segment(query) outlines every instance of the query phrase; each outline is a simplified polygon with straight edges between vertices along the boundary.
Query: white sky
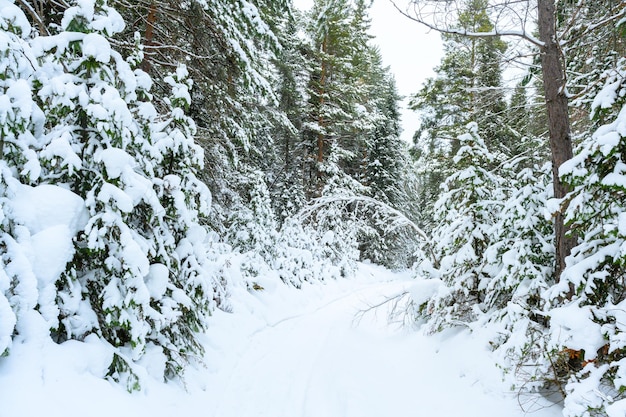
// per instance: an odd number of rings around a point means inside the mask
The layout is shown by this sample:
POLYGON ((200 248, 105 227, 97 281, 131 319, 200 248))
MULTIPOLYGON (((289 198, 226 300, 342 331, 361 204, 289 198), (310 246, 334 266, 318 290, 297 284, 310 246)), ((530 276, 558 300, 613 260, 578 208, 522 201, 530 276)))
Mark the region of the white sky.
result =
MULTIPOLYGON (((370 15, 372 22, 371 34, 376 37, 372 42, 380 47, 384 63, 389 66, 396 79, 398 89, 401 95, 407 96, 418 91, 425 79, 434 75, 433 69, 439 62, 443 54, 441 39, 439 34, 435 32, 428 32, 426 28, 400 14, 389 0, 374 0, 370 15)), ((411 143, 413 134, 419 125, 419 118, 417 114, 404 108, 402 112, 403 139, 411 143)), ((294 6, 304 10, 308 9, 313 5, 313 0, 294 0, 294 6)), ((397 0, 398 5, 402 6, 407 0, 397 0)))

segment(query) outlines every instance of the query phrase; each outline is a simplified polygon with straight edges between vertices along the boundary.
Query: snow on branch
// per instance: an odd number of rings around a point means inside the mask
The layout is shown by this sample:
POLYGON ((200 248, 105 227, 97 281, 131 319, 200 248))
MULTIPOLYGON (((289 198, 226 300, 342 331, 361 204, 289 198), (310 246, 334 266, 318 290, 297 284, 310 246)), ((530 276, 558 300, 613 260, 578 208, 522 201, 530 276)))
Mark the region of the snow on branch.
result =
POLYGON ((561 47, 572 43, 584 37, 600 28, 609 24, 615 24, 615 22, 619 22, 624 20, 626 15, 626 2, 621 2, 620 4, 615 6, 617 10, 611 10, 608 14, 593 22, 578 21, 584 19, 576 19, 578 16, 578 10, 572 16, 571 21, 561 35, 561 39, 565 38, 565 35, 577 30, 577 34, 566 41, 561 40, 561 47))

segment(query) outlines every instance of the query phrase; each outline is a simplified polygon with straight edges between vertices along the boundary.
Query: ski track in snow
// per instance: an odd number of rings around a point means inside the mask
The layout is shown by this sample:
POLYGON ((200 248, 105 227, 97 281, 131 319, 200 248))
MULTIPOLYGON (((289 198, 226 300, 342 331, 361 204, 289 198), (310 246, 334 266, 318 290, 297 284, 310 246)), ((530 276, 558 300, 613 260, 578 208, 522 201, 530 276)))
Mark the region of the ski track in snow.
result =
POLYGON ((297 314, 290 314, 252 333, 246 349, 242 351, 236 365, 232 370, 212 417, 270 416, 275 417, 416 417, 420 416, 457 417, 461 416, 506 417, 529 415, 543 417, 560 415, 559 407, 541 408, 527 415, 521 408, 516 393, 507 392, 501 380, 501 375, 490 360, 486 345, 459 331, 436 336, 426 336, 412 330, 390 327, 386 320, 386 309, 368 313, 356 324, 355 315, 386 296, 397 294, 406 289, 410 282, 402 281, 355 283, 357 290, 342 289, 347 292, 329 301, 323 301, 316 307, 297 314))
POLYGON ((157 381, 145 380, 143 392, 127 394, 122 387, 102 380, 90 372, 98 363, 97 350, 91 353, 93 358, 79 356, 90 352, 78 342, 63 345, 17 346, 8 358, 0 359, 0 417, 24 417, 38 415, 69 417, 149 416, 154 417, 427 417, 556 417, 561 415, 559 406, 543 407, 527 401, 524 406, 534 405, 532 413, 525 413, 520 406, 517 394, 508 391, 489 353, 487 341, 460 329, 426 337, 421 331, 388 324, 386 308, 369 311, 356 321, 356 315, 389 296, 402 293, 413 283, 408 278, 372 265, 361 265, 357 278, 305 285, 301 291, 278 284, 263 291, 247 292, 243 286, 233 289, 232 300, 234 313, 214 312, 205 340, 207 368, 192 369, 187 374, 187 392, 175 383, 165 385, 157 381))

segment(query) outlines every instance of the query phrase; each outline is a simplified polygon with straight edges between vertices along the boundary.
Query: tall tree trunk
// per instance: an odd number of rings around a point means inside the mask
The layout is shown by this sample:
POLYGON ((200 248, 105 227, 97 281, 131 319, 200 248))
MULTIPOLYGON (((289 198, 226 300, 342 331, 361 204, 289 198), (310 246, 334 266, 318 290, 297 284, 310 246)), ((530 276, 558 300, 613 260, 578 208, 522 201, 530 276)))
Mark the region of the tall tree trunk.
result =
MULTIPOLYGON (((566 161, 573 157, 570 122, 568 111, 568 101, 565 91, 565 81, 562 57, 556 37, 556 23, 555 0, 538 0, 538 26, 540 39, 544 44, 541 51, 541 63, 547 113, 551 154, 552 153, 554 194, 556 198, 563 198, 568 191, 567 185, 562 183, 558 174, 560 166, 566 161)), ((556 251, 556 276, 557 282, 565 266, 565 259, 571 252, 576 243, 576 239, 566 236, 568 229, 564 223, 563 213, 558 213, 555 219, 556 251)))
POLYGON ((324 111, 326 88, 326 80, 328 68, 328 64, 326 60, 326 56, 328 43, 328 35, 326 35, 322 44, 322 52, 321 71, 318 92, 320 98, 319 103, 318 124, 320 131, 317 136, 317 165, 316 169, 317 175, 317 188, 318 196, 321 196, 323 186, 321 166, 324 161, 324 154, 325 136, 322 131, 325 126, 324 111))
POLYGON ((157 14, 156 3, 152 2, 149 8, 148 15, 146 21, 146 27, 145 34, 144 45, 146 52, 141 67, 145 72, 149 72, 151 68, 151 64, 149 56, 151 52, 150 47, 154 45, 153 39, 154 37, 154 27, 156 22, 157 14))

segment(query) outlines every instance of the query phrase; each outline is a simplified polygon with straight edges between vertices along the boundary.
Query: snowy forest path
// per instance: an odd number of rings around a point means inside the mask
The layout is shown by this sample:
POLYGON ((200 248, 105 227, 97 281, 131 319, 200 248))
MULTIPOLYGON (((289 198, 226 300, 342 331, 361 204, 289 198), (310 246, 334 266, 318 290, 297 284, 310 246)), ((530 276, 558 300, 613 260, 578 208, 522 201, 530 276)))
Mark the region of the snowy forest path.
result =
POLYGON ((24 416, 71 417, 149 416, 154 417, 194 416, 203 417, 523 417, 562 417, 559 407, 539 408, 531 397, 520 398, 505 385, 489 351, 487 340, 459 329, 429 336, 416 329, 389 324, 386 307, 358 314, 388 297, 403 292, 415 284, 408 274, 397 274, 373 265, 360 265, 356 278, 304 284, 301 290, 280 284, 275 276, 259 277, 259 284, 265 291, 249 291, 245 281, 233 286, 230 300, 233 312, 215 311, 203 340, 206 366, 187 369, 185 387, 175 383, 164 384, 144 373, 142 391, 128 394, 123 387, 102 378, 110 362, 109 349, 94 339, 56 344, 43 335, 40 343, 15 344, 10 356, 0 363, 0 417, 20 417, 24 416), (528 410, 539 410, 525 415, 520 403, 528 410))
MULTIPOLYGON (((250 333, 245 347, 240 349, 232 366, 216 375, 221 391, 212 417, 415 417, 420 416, 457 417, 461 416, 512 417, 524 415, 515 393, 505 392, 499 372, 489 359, 486 347, 468 337, 459 345, 456 333, 427 338, 419 332, 388 325, 386 309, 372 310, 356 320, 359 314, 386 297, 400 293, 410 285, 410 281, 401 279, 384 282, 365 282, 356 278, 352 285, 343 285, 337 293, 337 285, 322 286, 322 295, 304 308, 299 304, 293 312, 283 308, 281 313, 250 333)), ((553 416, 555 411, 542 409, 533 416, 553 416)))

